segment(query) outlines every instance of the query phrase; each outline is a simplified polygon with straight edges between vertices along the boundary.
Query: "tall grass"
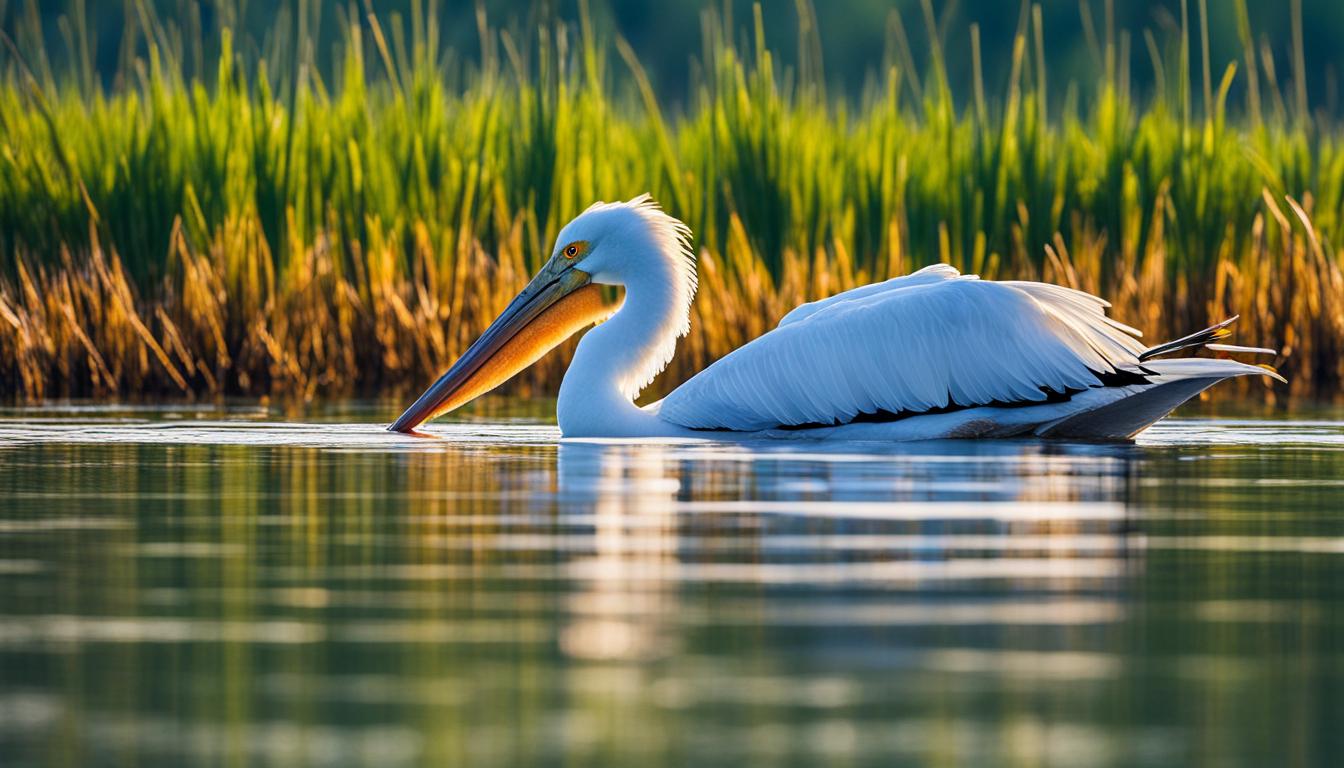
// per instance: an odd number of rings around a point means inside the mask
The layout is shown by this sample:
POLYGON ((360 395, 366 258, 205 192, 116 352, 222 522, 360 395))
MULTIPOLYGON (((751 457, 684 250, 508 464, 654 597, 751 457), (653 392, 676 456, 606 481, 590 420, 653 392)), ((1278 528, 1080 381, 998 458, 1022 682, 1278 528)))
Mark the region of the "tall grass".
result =
MULTIPOLYGON (((597 39, 588 20, 543 23, 526 36, 493 30, 482 16, 480 60, 459 62, 442 53, 436 16, 417 10, 409 20, 346 13, 336 20, 347 32, 338 51, 314 51, 306 16, 245 56, 224 31, 216 71, 204 75, 185 52, 208 47, 139 5, 128 21, 123 71, 106 87, 85 66, 54 67, 32 18, 8 31, 0 103, 0 393, 24 398, 155 393, 317 395, 419 388, 468 344, 542 261, 558 228, 590 202, 650 192, 696 231, 702 285, 690 337, 653 391, 664 390, 767 328, 798 302, 942 260, 989 278, 1044 278, 1108 296, 1116 316, 1160 339, 1239 313, 1241 339, 1283 347, 1278 364, 1297 395, 1334 395, 1344 374, 1344 278, 1331 242, 1344 225, 1344 133, 1308 111, 1301 60, 1257 45, 1239 4, 1245 55, 1218 80, 1189 78, 1192 35, 1145 39, 1142 62, 1129 35, 1108 30, 1098 51, 1105 73, 1087 103, 1043 63, 1050 37, 1035 9, 1024 6, 1010 62, 983 63, 975 26, 956 34, 977 65, 973 92, 959 99, 947 85, 940 50, 922 71, 913 62, 900 16, 891 16, 888 64, 857 102, 828 95, 808 39, 797 69, 783 72, 763 42, 761 12, 753 19, 754 45, 741 51, 721 18, 706 14, 697 82, 688 106, 668 115, 627 44, 597 39), (1135 65, 1155 68, 1158 93, 1138 99, 1126 75, 1135 65), (983 66, 1008 70, 1004 92, 986 93, 983 66), (335 55, 338 75, 327 83, 316 61, 335 55), (1235 77, 1246 82, 1236 105, 1226 103, 1235 77)), ((553 354, 522 383, 554 387, 565 357, 553 354)), ((86 62, 75 17, 68 60, 86 62)))

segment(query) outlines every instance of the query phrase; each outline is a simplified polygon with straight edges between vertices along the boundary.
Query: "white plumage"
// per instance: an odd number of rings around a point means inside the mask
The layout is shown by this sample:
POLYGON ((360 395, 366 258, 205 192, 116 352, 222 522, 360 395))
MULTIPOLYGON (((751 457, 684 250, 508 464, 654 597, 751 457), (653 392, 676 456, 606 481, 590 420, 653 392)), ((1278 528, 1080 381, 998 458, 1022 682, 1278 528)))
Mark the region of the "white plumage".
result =
POLYGON ((1046 284, 979 281, 946 265, 934 265, 907 277, 863 287, 793 310, 774 330, 737 349, 685 383, 663 401, 658 415, 669 422, 697 429, 759 430, 784 425, 849 423, 861 414, 908 414, 960 406, 1038 402, 1103 385, 1102 375, 1124 371, 1141 376, 1138 356, 1143 350, 1134 331, 1105 317, 1103 302, 1085 293, 1046 284))
MULTIPOLYGON (((583 336, 559 391, 558 420, 565 437, 711 437, 716 435, 900 440, 948 437, 1001 437, 1028 434, 1050 437, 1114 439, 1130 437, 1219 380, 1245 375, 1278 376, 1273 370, 1225 359, 1156 360, 1151 358, 1223 339, 1231 320, 1184 338, 1148 349, 1137 340, 1141 333, 1106 316, 1107 302, 1086 293, 1045 283, 979 280, 944 264, 802 305, 785 315, 776 328, 711 364, 661 401, 642 408, 634 405, 636 395, 670 360, 677 339, 685 334, 695 289, 694 262, 685 226, 644 196, 625 203, 595 204, 563 229, 552 258, 539 277, 624 285, 627 297, 618 312, 583 336), (585 254, 573 264, 562 261, 578 251, 585 254)), ((471 373, 466 367, 445 375, 397 424, 413 426, 471 373)), ((1228 352, 1273 353, 1262 348, 1213 345, 1228 352)), ((526 307, 532 286, 514 303, 526 307)))

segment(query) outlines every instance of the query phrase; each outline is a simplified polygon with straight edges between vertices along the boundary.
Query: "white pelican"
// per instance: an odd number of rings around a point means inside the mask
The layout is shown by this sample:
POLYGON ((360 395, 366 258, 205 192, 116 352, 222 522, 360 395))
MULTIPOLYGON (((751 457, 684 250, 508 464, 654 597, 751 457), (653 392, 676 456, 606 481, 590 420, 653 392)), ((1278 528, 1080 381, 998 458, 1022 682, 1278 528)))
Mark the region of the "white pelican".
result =
POLYGON ((1105 440, 1130 438, 1212 384, 1237 375, 1267 375, 1283 381, 1272 369, 1224 359, 1153 359, 1160 355, 1200 345, 1228 351, 1274 354, 1272 350, 1207 344, 1227 335, 1231 320, 1179 340, 1147 349, 1136 339, 1141 333, 1106 316, 1104 300, 1077 290, 1037 282, 986 281, 941 264, 803 305, 788 313, 774 329, 710 365, 660 401, 640 408, 634 398, 670 362, 678 338, 686 335, 697 279, 689 229, 645 195, 626 202, 594 204, 561 230, 551 259, 473 345, 389 428, 404 433, 493 389, 579 330, 606 319, 582 337, 560 387, 556 412, 564 437, 799 437, 894 440, 1032 436, 1105 440), (600 298, 599 284, 624 286, 625 299, 613 315, 600 298))

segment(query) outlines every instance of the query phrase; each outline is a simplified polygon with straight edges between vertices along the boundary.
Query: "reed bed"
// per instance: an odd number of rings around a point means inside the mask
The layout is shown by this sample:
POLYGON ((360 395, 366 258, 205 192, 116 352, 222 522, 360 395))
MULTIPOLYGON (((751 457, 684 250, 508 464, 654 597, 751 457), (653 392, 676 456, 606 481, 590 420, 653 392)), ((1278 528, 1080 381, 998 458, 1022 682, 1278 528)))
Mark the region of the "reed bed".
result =
MULTIPOLYGON (((1133 40, 1109 30, 1097 55, 1106 71, 1088 99, 1051 99, 1039 13, 1025 5, 1003 93, 985 94, 976 27, 955 41, 975 57, 977 80, 965 99, 950 91, 939 57, 917 69, 899 16, 891 16, 889 59, 858 100, 828 95, 806 38, 797 70, 782 71, 764 44, 758 9, 753 48, 740 50, 722 18, 707 14, 691 100, 673 114, 658 100, 634 53, 621 39, 599 40, 586 20, 545 22, 524 39, 477 19, 483 42, 480 60, 459 62, 442 53, 437 18, 418 11, 408 20, 344 13, 340 50, 315 53, 302 24, 240 54, 226 30, 215 70, 204 75, 185 52, 207 47, 143 7, 128 22, 124 71, 107 87, 80 66, 54 67, 33 22, 7 31, 0 86, 0 395, 31 400, 64 396, 257 395, 295 397, 402 392, 420 388, 456 357, 545 259, 558 228, 590 202, 650 192, 696 232, 701 281, 691 335, 649 394, 656 395, 758 334, 798 303, 940 260, 988 278, 1045 279, 1108 296, 1118 317, 1160 340, 1240 313, 1239 340, 1277 346, 1288 389, 1243 382, 1242 395, 1334 397, 1344 372, 1344 277, 1331 244, 1344 224, 1344 134, 1309 108, 1305 95, 1301 60, 1255 44, 1241 7, 1244 54, 1219 81, 1190 79, 1191 35, 1144 39, 1159 91, 1140 97, 1130 92, 1133 40), (325 82, 318 56, 335 56, 338 75, 325 82)), ((560 352, 520 378, 514 389, 546 391, 557 386, 567 355, 560 352)), ((81 23, 74 18, 68 60, 79 62, 81 23)))

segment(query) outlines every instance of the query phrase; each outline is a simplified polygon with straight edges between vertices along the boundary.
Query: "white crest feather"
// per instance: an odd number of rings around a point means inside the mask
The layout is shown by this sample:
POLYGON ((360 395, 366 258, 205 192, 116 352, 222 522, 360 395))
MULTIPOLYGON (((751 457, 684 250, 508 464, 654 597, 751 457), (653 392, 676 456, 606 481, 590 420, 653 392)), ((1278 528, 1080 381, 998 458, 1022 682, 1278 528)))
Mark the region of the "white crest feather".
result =
POLYGON ((670 306, 662 327, 655 330, 652 336, 655 342, 648 345, 637 360, 624 370, 619 385, 621 392, 632 399, 664 369, 673 357, 678 339, 687 335, 690 329, 690 310, 698 285, 695 254, 692 248, 692 232, 686 224, 665 212, 646 192, 625 202, 597 202, 584 211, 584 215, 593 212, 622 210, 636 214, 657 258, 666 269, 665 281, 670 292, 670 306))

